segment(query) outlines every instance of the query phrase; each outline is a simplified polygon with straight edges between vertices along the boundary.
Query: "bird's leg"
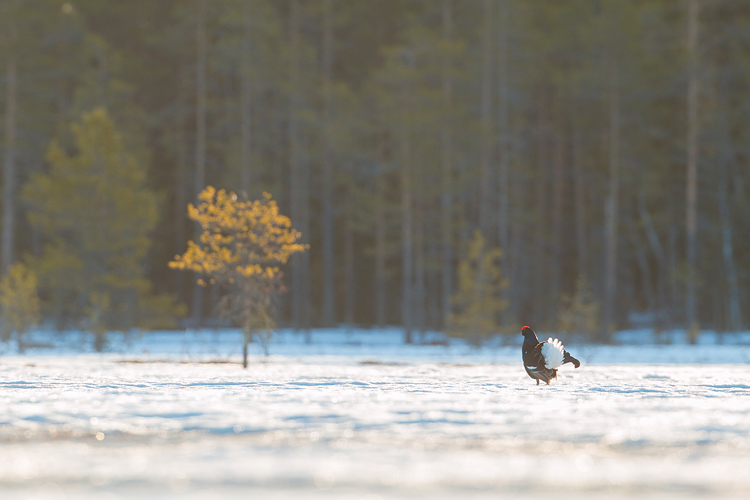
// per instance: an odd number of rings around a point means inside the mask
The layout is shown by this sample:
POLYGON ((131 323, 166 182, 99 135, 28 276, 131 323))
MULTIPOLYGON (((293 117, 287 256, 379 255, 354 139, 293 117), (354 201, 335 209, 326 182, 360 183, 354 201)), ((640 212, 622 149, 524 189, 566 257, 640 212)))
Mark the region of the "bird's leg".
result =
POLYGON ((537 386, 541 384, 540 383, 539 379, 536 380, 537 383, 536 384, 537 386))
POLYGON ((548 385, 550 385, 550 380, 547 380, 546 383, 548 385))

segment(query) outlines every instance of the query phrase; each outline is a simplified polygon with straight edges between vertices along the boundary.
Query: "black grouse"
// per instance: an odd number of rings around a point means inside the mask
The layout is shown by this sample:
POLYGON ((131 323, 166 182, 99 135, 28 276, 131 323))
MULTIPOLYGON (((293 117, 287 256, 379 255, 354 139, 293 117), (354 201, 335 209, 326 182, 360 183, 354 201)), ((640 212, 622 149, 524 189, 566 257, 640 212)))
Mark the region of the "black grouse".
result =
POLYGON ((540 342, 532 328, 528 326, 524 326, 521 331, 524 338, 522 349, 522 356, 525 369, 529 376, 537 381, 537 386, 541 380, 549 384, 552 379, 557 378, 557 369, 565 363, 572 362, 577 369, 580 365, 580 361, 573 357, 563 349, 562 343, 557 339, 550 338, 544 342, 540 342))

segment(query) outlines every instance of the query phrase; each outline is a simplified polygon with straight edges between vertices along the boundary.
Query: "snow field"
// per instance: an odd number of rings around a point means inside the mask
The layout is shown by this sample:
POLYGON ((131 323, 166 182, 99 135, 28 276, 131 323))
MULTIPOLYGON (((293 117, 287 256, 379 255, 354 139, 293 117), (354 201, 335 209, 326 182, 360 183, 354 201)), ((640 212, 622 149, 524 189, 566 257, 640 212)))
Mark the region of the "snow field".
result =
POLYGON ((298 354, 273 355, 266 363, 256 357, 247 371, 234 364, 185 362, 185 356, 165 355, 160 363, 150 355, 65 355, 13 356, 0 358, 0 498, 235 498, 394 498, 537 498, 541 496, 603 498, 748 498, 750 490, 750 424, 750 364, 633 364, 585 363, 585 357, 608 360, 608 348, 588 347, 580 369, 565 366, 551 386, 537 386, 523 371, 519 352, 514 362, 497 353, 493 362, 461 352, 426 350, 427 355, 394 356, 391 350, 366 349, 358 354, 298 354))

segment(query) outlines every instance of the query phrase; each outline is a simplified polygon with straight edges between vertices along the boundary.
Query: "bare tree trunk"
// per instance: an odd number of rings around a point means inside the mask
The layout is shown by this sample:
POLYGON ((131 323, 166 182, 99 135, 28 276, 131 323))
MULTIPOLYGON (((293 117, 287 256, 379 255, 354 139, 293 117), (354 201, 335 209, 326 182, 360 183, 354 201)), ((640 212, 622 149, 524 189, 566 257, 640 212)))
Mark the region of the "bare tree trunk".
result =
POLYGON ((666 319, 665 315, 668 308, 667 303, 667 284, 670 279, 669 274, 669 267, 667 264, 664 249, 650 215, 646 201, 646 195, 641 189, 638 194, 638 207, 640 219, 648 241, 657 263, 657 289, 656 293, 657 301, 657 308, 659 312, 658 323, 660 327, 666 324, 666 319))
POLYGON ((243 331, 243 356, 242 354, 243 361, 242 363, 245 370, 248 366, 248 346, 251 340, 250 334, 246 331, 243 331))
MULTIPOLYGON (((197 0, 196 48, 197 54, 196 83, 197 100, 196 109, 195 169, 194 182, 194 192, 196 196, 205 186, 206 152, 206 134, 207 94, 207 51, 206 28, 206 0, 197 0)), ((200 323, 202 315, 203 293, 203 288, 197 284, 194 288, 193 303, 193 319, 196 326, 200 323)), ((196 224, 196 234, 200 234, 201 228, 196 224)))
MULTIPOLYGON (((508 252, 510 262, 508 280, 511 285, 507 288, 512 288, 512 294, 509 290, 507 297, 509 308, 510 321, 522 321, 522 307, 529 293, 529 281, 526 277, 529 271, 529 260, 533 255, 527 251, 528 242, 527 239, 528 225, 523 223, 511 225, 513 229, 508 252)), ((525 195, 520 190, 513 190, 514 206, 524 206, 525 195)))
POLYGON ((726 91, 722 85, 721 94, 721 130, 723 142, 719 155, 719 165, 718 200, 722 240, 722 251, 728 288, 727 323, 730 331, 738 331, 742 326, 742 316, 740 302, 739 280, 736 268, 733 247, 733 232, 731 220, 729 196, 729 169, 732 156, 728 112, 726 100, 726 91))
POLYGON ((668 230, 667 268, 669 275, 669 316, 666 321, 671 324, 684 317, 684 313, 683 309, 684 301, 680 293, 681 292, 680 285, 675 272, 669 272, 676 269, 679 261, 678 252, 678 229, 674 226, 670 226, 668 230))
POLYGON ((553 198, 551 219, 553 224, 552 237, 553 237, 551 266, 549 284, 551 300, 549 302, 549 317, 557 321, 560 290, 562 259, 563 208, 564 182, 564 175, 565 137, 561 131, 557 130, 554 134, 553 188, 553 198))
POLYGON ((641 275, 641 285, 643 292, 642 294, 649 309, 653 307, 655 302, 654 297, 654 292, 652 282, 652 274, 651 267, 646 246, 639 235, 637 229, 633 228, 629 233, 635 252, 636 261, 641 275))
POLYGON ((494 239, 491 234, 492 221, 491 198, 492 192, 491 188, 492 138, 491 110, 492 102, 491 92, 492 76, 492 36, 493 30, 492 15, 492 0, 484 0, 482 10, 484 21, 482 40, 482 73, 480 103, 481 132, 480 136, 481 144, 479 202, 479 220, 480 228, 488 245, 491 246, 494 239))
MULTIPOLYGON (((0 276, 4 275, 13 263, 15 210, 15 176, 16 111, 17 97, 16 93, 17 63, 14 52, 12 47, 7 64, 6 108, 5 121, 5 153, 3 175, 4 190, 3 194, 2 243, 2 256, 0 268, 0 276)), ((10 32, 11 44, 15 42, 15 26, 10 32)))
MULTIPOLYGON (((450 72, 451 63, 447 54, 443 61, 442 88, 443 107, 444 113, 441 132, 442 153, 441 158, 442 175, 441 198, 441 226, 442 268, 441 272, 442 284, 441 290, 442 328, 446 328, 451 308, 451 298, 453 286, 453 272, 452 235, 453 231, 452 218, 452 203, 453 169, 452 162, 453 151, 451 127, 452 121, 452 104, 453 84, 450 72)), ((452 0, 443 0, 442 4, 443 40, 449 44, 453 39, 452 0)))
POLYGON ((405 343, 412 344, 413 317, 412 313, 413 295, 412 285, 413 273, 413 254, 412 225, 413 217, 411 157, 411 141, 409 132, 410 90, 405 82, 402 88, 402 106, 400 140, 401 173, 401 205, 402 227, 402 318, 405 335, 405 343))
POLYGON ((386 264, 385 245, 386 241, 385 220, 383 207, 379 206, 376 209, 376 275, 376 324, 381 327, 385 325, 387 320, 386 311, 387 306, 386 297, 386 285, 385 270, 386 264))
POLYGON ((722 161, 719 184, 719 209, 721 222, 722 242, 722 251, 725 267, 726 277, 728 285, 728 326, 731 331, 738 331, 742 326, 742 317, 740 303, 740 296, 738 278, 733 251, 733 234, 729 210, 729 202, 727 165, 722 161))
MULTIPOLYGON (((426 325, 427 329, 438 330, 441 328, 443 323, 442 308, 442 297, 438 292, 441 281, 441 273, 438 268, 434 267, 427 273, 426 290, 426 305, 427 309, 426 314, 427 321, 426 325)), ((428 252, 427 263, 440 262, 440 246, 432 244, 427 247, 428 252)))
POLYGON ((499 245, 503 252, 507 252, 509 248, 509 225, 508 221, 509 207, 510 148, 509 109, 509 94, 510 80, 508 59, 509 47, 509 38, 508 34, 509 26, 509 4, 507 0, 502 0, 499 11, 499 25, 500 31, 498 57, 499 82, 498 87, 498 109, 499 163, 498 176, 499 186, 498 193, 499 199, 498 222, 499 245))
POLYGON ((323 264, 323 326, 332 326, 335 322, 335 270, 334 263, 335 257, 334 236, 333 193, 333 166, 331 156, 331 130, 332 94, 333 40, 333 9, 332 0, 325 0, 324 7, 323 36, 323 92, 324 96, 323 125, 322 195, 322 220, 323 236, 322 240, 323 264))
MULTIPOLYGON (((414 240, 415 256, 414 264, 415 274, 414 298, 413 302, 415 314, 414 323, 419 333, 419 342, 423 342, 426 323, 426 317, 425 258, 425 232, 424 201, 419 190, 414 192, 415 203, 414 214, 414 226, 415 236, 414 240)), ((415 176, 417 178, 423 178, 418 171, 415 176)))
MULTIPOLYGON (((288 141, 289 153, 289 180, 290 214, 293 222, 298 223, 297 219, 301 210, 299 196, 299 177, 300 165, 299 110, 300 106, 299 85, 299 11, 298 0, 290 0, 289 39, 290 46, 289 67, 289 84, 290 88, 289 103, 288 141)), ((292 277, 291 299, 292 305, 292 324, 295 329, 301 328, 301 308, 302 270, 301 256, 292 257, 291 265, 292 277)))
POLYGON ((536 141, 537 165, 537 177, 533 180, 535 191, 531 204, 536 202, 536 210, 534 224, 534 236, 533 255, 531 261, 532 269, 532 294, 534 298, 532 312, 536 318, 546 318, 547 309, 546 305, 549 297, 546 277, 549 270, 547 265, 548 227, 546 221, 547 180, 548 150, 548 119, 546 113, 547 101, 542 94, 539 98, 537 133, 536 141))
POLYGON ((614 56, 611 61, 610 88, 609 166, 609 186, 605 209, 605 225, 606 237, 603 318, 603 331, 601 341, 610 342, 615 325, 615 303, 617 268, 618 209, 619 187, 620 139, 619 69, 619 66, 614 56))
POLYGON ((252 173, 253 169, 252 160, 252 79, 251 73, 253 46, 252 40, 253 32, 253 19, 252 4, 248 1, 244 7, 244 30, 242 42, 241 83, 241 93, 240 97, 241 117, 240 131, 241 137, 240 164, 240 188, 244 193, 249 194, 252 180, 252 173))
MULTIPOLYGON (((175 141, 176 163, 174 184, 175 188, 174 209, 175 232, 174 251, 177 255, 184 251, 187 239, 186 214, 188 199, 189 186, 187 182, 188 163, 188 155, 186 139, 184 135, 185 117, 185 112, 189 74, 183 62, 178 77, 175 116, 175 141)), ((183 302, 186 298, 185 283, 185 272, 175 272, 175 285, 179 302, 183 302)))
POLYGON ((376 235, 376 274, 375 278, 376 286, 376 316, 378 326, 384 326, 386 322, 386 247, 386 230, 385 207, 386 203, 385 168, 385 147, 384 140, 381 138, 378 145, 378 166, 379 174, 376 180, 376 202, 375 213, 376 235))
POLYGON ((688 0, 688 38, 687 42, 689 63, 688 75, 687 110, 688 118, 687 148, 686 195, 686 235, 687 283, 685 309, 687 329, 697 327, 696 302, 696 276, 697 212, 698 126, 698 76, 697 72, 698 60, 697 48, 698 44, 699 0, 688 0))
MULTIPOLYGON (((290 0, 290 22, 289 26, 290 46, 289 76, 290 88, 289 117, 290 185, 290 205, 291 219, 303 234, 303 238, 307 238, 309 220, 307 183, 308 179, 308 167, 305 163, 303 142, 305 138, 300 121, 303 102, 300 77, 301 73, 300 23, 299 0, 290 0)), ((306 343, 311 343, 310 323, 309 264, 309 253, 305 252, 292 258, 292 314, 294 327, 304 331, 306 343)))
MULTIPOLYGON (((352 211, 347 211, 345 226, 344 243, 344 261, 345 283, 345 298, 344 303, 345 323, 350 327, 354 326, 355 322, 356 288, 356 283, 354 239, 353 216, 352 211)), ((349 196, 349 202, 353 203, 352 196, 349 196)))
MULTIPOLYGON (((498 69, 498 135, 499 139, 498 192, 499 201, 498 220, 498 240, 502 253, 502 271, 505 279, 509 276, 510 265, 518 265, 511 258, 511 249, 509 224, 510 196, 510 147, 511 139, 510 135, 509 116, 510 79, 509 64, 509 12, 510 6, 508 0, 501 0, 498 13, 499 18, 498 69)), ((503 300, 509 304, 513 303, 510 299, 511 288, 507 287, 501 292, 503 300)), ((500 324, 506 326, 508 315, 504 314, 500 324)), ((516 312, 511 309, 509 313, 515 317, 516 312)))
POLYGON ((574 180, 575 206, 577 261, 577 271, 579 276, 588 276, 587 268, 588 254, 586 242, 586 221, 585 186, 583 174, 582 140, 580 126, 576 124, 574 129, 573 144, 573 168, 574 180))
POLYGON ((207 103, 207 51, 206 28, 206 0, 197 0, 198 14, 196 34, 197 52, 196 87, 197 96, 196 113, 196 137, 194 190, 197 195, 205 186, 206 150, 206 125, 207 103))
MULTIPOLYGON (((480 153, 479 220, 480 229, 485 242, 485 249, 490 248, 496 240, 492 232, 496 227, 493 222, 494 216, 491 200, 493 194, 492 185, 492 156, 493 152, 492 129, 492 72, 493 68, 492 53, 492 37, 494 25, 492 17, 492 0, 484 0, 482 6, 482 13, 484 18, 482 40, 482 74, 480 96, 480 153)), ((480 265, 476 273, 476 296, 480 298, 484 278, 480 265)), ((472 340, 477 346, 482 341, 477 327, 475 329, 472 340)), ((481 252, 478 258, 478 262, 482 262, 483 258, 481 252)))

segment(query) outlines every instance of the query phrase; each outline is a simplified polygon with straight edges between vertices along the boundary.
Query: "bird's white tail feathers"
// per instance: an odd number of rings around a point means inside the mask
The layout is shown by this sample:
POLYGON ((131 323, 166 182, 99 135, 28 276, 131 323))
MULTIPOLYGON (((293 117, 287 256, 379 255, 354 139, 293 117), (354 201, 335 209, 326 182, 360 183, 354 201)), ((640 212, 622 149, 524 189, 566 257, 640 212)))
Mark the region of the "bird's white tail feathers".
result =
POLYGON ((545 366, 549 369, 555 369, 559 367, 563 364, 564 352, 562 343, 557 339, 550 338, 542 344, 542 352, 545 362, 545 366))

